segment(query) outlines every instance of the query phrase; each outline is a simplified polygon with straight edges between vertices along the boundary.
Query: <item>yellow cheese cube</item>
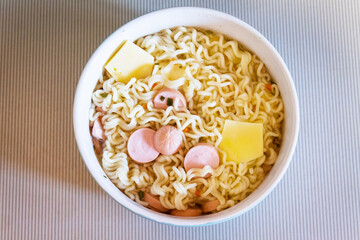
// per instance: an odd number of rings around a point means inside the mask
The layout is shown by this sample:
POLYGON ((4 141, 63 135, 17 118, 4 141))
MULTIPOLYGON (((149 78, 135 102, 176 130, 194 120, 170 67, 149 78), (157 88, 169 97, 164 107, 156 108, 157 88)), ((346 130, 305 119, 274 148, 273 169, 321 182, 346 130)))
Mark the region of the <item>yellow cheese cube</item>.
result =
POLYGON ((244 163, 250 161, 263 155, 263 123, 252 123, 242 122, 230 120, 226 120, 222 134, 222 141, 218 147, 227 153, 227 161, 232 161, 238 163, 244 163))
POLYGON ((134 77, 138 79, 144 78, 151 75, 154 64, 154 57, 135 44, 130 41, 126 41, 107 63, 105 66, 105 68, 110 75, 118 81, 126 83, 132 78, 134 77))

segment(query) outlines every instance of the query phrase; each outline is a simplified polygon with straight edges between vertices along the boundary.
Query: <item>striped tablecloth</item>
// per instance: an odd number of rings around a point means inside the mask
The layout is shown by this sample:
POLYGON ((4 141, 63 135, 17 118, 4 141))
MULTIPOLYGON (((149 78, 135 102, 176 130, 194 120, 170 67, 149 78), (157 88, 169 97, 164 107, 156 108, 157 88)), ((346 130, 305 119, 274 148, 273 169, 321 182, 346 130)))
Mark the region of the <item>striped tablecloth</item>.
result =
POLYGON ((180 1, 160 0, 155 1, 137 0, 120 1, 110 0, 62 0, 56 1, 0 0, 0 104, 0 239, 269 239, 360 239, 360 56, 360 0, 331 1, 311 0, 292 1, 282 0, 211 0, 205 1, 184 0, 180 1), (159 224, 138 216, 116 203, 97 185, 88 172, 77 150, 72 127, 72 106, 75 89, 79 76, 86 62, 98 45, 112 32, 129 20, 148 12, 173 6, 198 6, 216 9, 238 17, 259 30, 275 47, 283 57, 293 76, 300 100, 301 122, 298 146, 292 162, 282 181, 268 197, 252 210, 241 216, 227 222, 211 226, 187 228, 159 224))

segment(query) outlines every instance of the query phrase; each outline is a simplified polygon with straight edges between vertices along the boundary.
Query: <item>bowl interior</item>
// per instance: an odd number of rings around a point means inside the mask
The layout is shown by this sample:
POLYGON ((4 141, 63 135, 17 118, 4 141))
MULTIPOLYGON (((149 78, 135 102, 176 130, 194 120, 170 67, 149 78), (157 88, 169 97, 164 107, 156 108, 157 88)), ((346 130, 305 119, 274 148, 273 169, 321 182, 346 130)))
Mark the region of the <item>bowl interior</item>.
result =
POLYGON ((296 93, 292 79, 283 61, 277 52, 263 36, 247 24, 234 17, 214 10, 199 8, 172 8, 151 13, 138 18, 122 26, 107 38, 92 55, 83 71, 78 84, 74 101, 74 130, 79 150, 89 171, 101 187, 118 202, 132 211, 147 218, 164 223, 189 226, 210 224, 226 220, 245 212, 262 200, 275 186, 282 177, 290 162, 296 144, 299 124, 299 113, 296 93), (237 205, 218 213, 190 218, 177 217, 155 212, 136 203, 123 194, 106 176, 94 153, 89 128, 89 110, 91 103, 91 95, 99 77, 102 73, 104 64, 124 39, 133 41, 142 36, 157 32, 166 28, 171 28, 176 26, 191 26, 210 30, 222 33, 239 42, 258 56, 266 65, 274 80, 278 84, 285 106, 285 114, 284 137, 278 158, 276 163, 262 184, 251 194, 237 205))

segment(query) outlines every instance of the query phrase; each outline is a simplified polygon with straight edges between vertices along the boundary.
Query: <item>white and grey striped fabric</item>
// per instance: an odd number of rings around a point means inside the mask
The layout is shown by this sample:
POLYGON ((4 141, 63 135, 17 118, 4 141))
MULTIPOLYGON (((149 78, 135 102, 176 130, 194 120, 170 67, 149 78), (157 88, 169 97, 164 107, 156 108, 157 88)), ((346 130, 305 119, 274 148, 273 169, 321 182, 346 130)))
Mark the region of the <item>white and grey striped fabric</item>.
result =
POLYGON ((285 0, 211 0, 197 1, 187 0, 177 1, 159 0, 155 1, 137 0, 120 1, 110 0, 60 0, 56 1, 0 0, 0 7, 0 161, 0 239, 269 239, 360 239, 360 42, 360 1, 312 0, 291 1, 285 0), (145 13, 173 6, 198 6, 216 9, 238 17, 259 30, 275 47, 283 57, 293 76, 298 92, 301 114, 301 124, 298 146, 292 162, 282 181, 268 197, 256 207, 242 216, 217 225, 190 228, 162 225, 135 215, 112 200, 93 180, 82 161, 77 149, 72 128, 72 106, 75 89, 79 76, 87 60, 99 44, 112 32, 126 22, 145 13))

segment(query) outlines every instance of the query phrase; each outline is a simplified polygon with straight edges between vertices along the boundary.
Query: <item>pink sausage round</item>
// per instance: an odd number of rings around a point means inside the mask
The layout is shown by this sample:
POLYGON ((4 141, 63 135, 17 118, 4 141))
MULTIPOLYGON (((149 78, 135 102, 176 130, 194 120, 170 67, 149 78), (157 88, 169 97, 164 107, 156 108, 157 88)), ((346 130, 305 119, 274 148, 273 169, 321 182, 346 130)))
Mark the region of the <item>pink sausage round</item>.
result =
POLYGON ((168 88, 164 88, 157 93, 154 99, 154 107, 160 109, 165 109, 169 106, 173 106, 173 104, 177 103, 177 107, 180 108, 186 108, 187 103, 185 98, 182 93, 175 89, 168 88))
POLYGON ((213 200, 212 200, 205 202, 201 204, 202 211, 206 213, 206 212, 210 212, 216 210, 217 206, 221 205, 220 204, 219 200, 215 199, 213 200))
POLYGON ((164 207, 163 207, 158 197, 154 196, 147 192, 145 192, 144 195, 144 199, 150 206, 158 211, 162 212, 166 212, 170 210, 164 207))
POLYGON ((92 129, 92 135, 94 138, 100 140, 98 139, 105 140, 105 136, 103 127, 99 118, 98 118, 94 121, 92 129))
POLYGON ((159 154, 159 153, 154 147, 154 139, 155 131, 151 129, 147 128, 143 128, 135 131, 130 137, 127 144, 128 153, 133 160, 139 163, 147 163, 152 161, 156 159, 159 154))
POLYGON ((185 157, 184 162, 184 166, 186 171, 188 171, 193 168, 202 168, 207 165, 210 165, 211 168, 216 169, 219 165, 219 156, 217 150, 213 145, 205 143, 199 143, 189 150, 185 157))
POLYGON ((202 210, 198 208, 189 208, 185 210, 177 210, 175 209, 170 212, 171 215, 187 217, 191 217, 198 216, 202 215, 202 210))
POLYGON ((104 146, 104 144, 102 140, 97 139, 93 137, 92 140, 94 146, 94 150, 97 155, 100 155, 102 153, 104 146))
POLYGON ((181 148, 183 139, 182 138, 182 132, 175 127, 165 125, 167 126, 163 126, 156 131, 154 138, 154 145, 156 150, 162 154, 167 155, 172 155, 176 153, 181 148))

